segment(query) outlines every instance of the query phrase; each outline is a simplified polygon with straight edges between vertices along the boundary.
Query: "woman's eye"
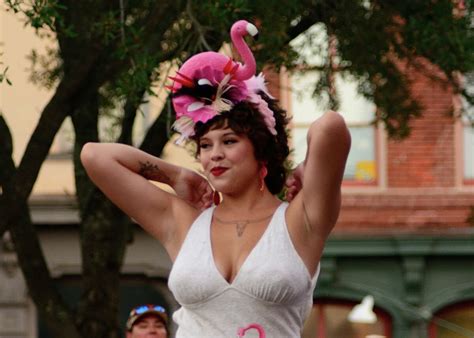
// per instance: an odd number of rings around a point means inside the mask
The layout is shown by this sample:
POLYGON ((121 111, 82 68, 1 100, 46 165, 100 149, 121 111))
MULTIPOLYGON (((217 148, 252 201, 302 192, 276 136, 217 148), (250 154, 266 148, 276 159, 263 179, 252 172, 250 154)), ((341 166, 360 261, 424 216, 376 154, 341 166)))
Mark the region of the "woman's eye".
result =
POLYGON ((201 149, 206 149, 210 147, 210 144, 205 143, 201 143, 200 146, 201 149))
POLYGON ((224 144, 233 144, 237 142, 237 140, 231 139, 227 139, 229 140, 224 140, 224 144))

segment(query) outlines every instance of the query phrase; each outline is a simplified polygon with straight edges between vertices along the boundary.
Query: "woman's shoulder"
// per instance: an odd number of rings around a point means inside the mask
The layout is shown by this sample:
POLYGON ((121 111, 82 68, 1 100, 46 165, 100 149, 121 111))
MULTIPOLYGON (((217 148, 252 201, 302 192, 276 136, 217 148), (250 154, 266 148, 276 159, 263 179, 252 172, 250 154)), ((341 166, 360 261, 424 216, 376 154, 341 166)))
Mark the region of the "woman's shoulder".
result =
POLYGON ((193 206, 187 202, 179 198, 174 198, 171 204, 172 210, 176 224, 179 228, 186 232, 187 232, 196 219, 204 212, 210 208, 202 210, 193 206))
POLYGON ((177 253, 181 247, 188 233, 193 225, 201 218, 207 215, 212 212, 213 207, 207 208, 202 210, 194 207, 182 199, 176 198, 171 205, 173 209, 172 211, 174 216, 175 224, 175 229, 174 234, 172 242, 171 240, 172 245, 169 249, 170 256, 174 257, 173 253, 177 253))

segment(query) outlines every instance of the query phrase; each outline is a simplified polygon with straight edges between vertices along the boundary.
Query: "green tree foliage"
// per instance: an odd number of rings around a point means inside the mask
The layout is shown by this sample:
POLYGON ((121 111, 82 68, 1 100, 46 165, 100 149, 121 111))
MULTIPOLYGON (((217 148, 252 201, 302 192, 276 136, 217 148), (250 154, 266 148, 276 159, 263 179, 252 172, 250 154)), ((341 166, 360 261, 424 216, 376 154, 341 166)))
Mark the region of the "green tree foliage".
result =
MULTIPOLYGON (((298 65, 321 72, 315 83, 315 93, 331 93, 331 79, 335 72, 352 76, 358 80, 361 93, 374 101, 378 108, 377 118, 383 121, 391 137, 407 137, 410 119, 419 116, 422 108, 410 95, 409 78, 399 69, 400 63, 408 63, 422 70, 427 61, 438 66, 443 76, 435 77, 461 94, 460 75, 473 71, 472 1, 440 0, 385 1, 369 0, 292 0, 266 1, 244 0, 185 1, 127 0, 109 1, 95 0, 5 0, 5 4, 45 39, 55 40, 58 48, 49 49, 42 55, 31 52, 31 78, 39 85, 54 89, 54 95, 45 107, 18 167, 12 161, 12 144, 10 132, 5 120, 0 116, 0 234, 10 231, 29 290, 41 317, 54 337, 102 337, 119 338, 117 319, 120 269, 130 234, 130 220, 105 198, 89 181, 79 161, 79 151, 86 142, 99 141, 99 118, 112 110, 117 117, 118 135, 115 141, 131 144, 133 127, 139 108, 147 95, 153 95, 152 87, 162 75, 158 66, 167 62, 178 64, 194 53, 205 50, 218 50, 229 38, 228 29, 235 20, 243 18, 256 23, 262 33, 259 42, 251 42, 260 68, 266 65, 293 70, 298 65), (31 221, 27 200, 55 136, 67 116, 72 119, 75 134, 74 159, 77 197, 81 217, 80 232, 83 266, 83 294, 77 307, 73 309, 67 307, 54 286, 31 221), (320 41, 309 34, 309 28, 317 24, 324 28, 329 39, 320 41), (318 53, 321 61, 317 64, 305 64, 300 51, 318 53), (290 42, 302 34, 309 35, 304 43, 296 46, 290 42), (333 53, 328 53, 328 41, 334 44, 333 53)), ((139 147, 158 156, 169 138, 170 115, 162 112, 150 127, 139 147)), ((1 70, 0 83, 7 73, 1 70)), ((334 99, 331 104, 338 107, 334 99)))
POLYGON ((337 67, 331 67, 326 45, 312 41, 301 48, 312 48, 314 52, 324 57, 318 69, 324 72, 316 86, 318 93, 331 90, 327 80, 331 72, 338 72, 355 77, 359 83, 359 91, 377 104, 377 118, 383 122, 390 137, 401 138, 409 135, 409 122, 411 118, 419 116, 423 108, 411 96, 409 75, 400 70, 400 65, 404 63, 440 82, 453 87, 454 91, 462 93, 472 104, 472 99, 463 90, 459 77, 473 70, 474 54, 472 1, 431 0, 397 1, 343 1, 334 2, 326 1, 309 1, 306 11, 303 11, 298 23, 290 31, 297 29, 295 33, 300 33, 316 22, 323 24, 329 36, 335 39, 337 67), (438 65, 441 74, 433 74, 427 64, 438 65))

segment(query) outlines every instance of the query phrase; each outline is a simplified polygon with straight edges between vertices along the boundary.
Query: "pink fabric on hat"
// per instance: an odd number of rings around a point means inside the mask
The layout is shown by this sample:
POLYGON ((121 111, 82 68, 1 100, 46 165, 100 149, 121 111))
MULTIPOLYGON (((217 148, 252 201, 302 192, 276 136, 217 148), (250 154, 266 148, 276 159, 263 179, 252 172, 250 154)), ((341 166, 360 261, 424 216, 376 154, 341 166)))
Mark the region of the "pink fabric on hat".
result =
MULTIPOLYGON (((178 72, 188 78, 195 80, 202 78, 206 78, 212 82, 210 77, 219 78, 219 82, 225 75, 224 70, 229 61, 229 57, 213 51, 198 53, 186 61, 180 68, 178 72)), ((251 24, 244 20, 239 20, 231 27, 231 35, 232 41, 245 64, 243 65, 232 60, 232 68, 235 72, 233 75, 233 86, 239 81, 247 80, 256 73, 256 64, 255 59, 249 48, 245 42, 243 36, 248 34, 247 26, 251 24)), ((197 99, 191 97, 186 100, 179 100, 173 99, 173 105, 176 111, 178 118, 184 115, 188 115, 187 109, 191 103, 197 99)), ((179 90, 183 85, 175 80, 172 86, 173 91, 179 90)), ((208 117, 206 113, 205 117, 193 119, 205 122, 204 119, 208 117)), ((207 113, 204 109, 200 112, 207 113)))
POLYGON ((239 63, 222 54, 210 51, 197 54, 186 61, 179 69, 176 76, 171 78, 175 82, 169 87, 175 95, 172 100, 177 120, 173 126, 181 135, 178 141, 180 143, 194 134, 194 124, 198 122, 206 122, 221 112, 231 110, 234 105, 242 101, 247 100, 255 105, 262 115, 269 131, 276 136, 274 113, 269 108, 267 102, 259 95, 260 91, 264 92, 268 97, 273 98, 268 92, 265 85, 263 76, 255 77, 256 65, 255 59, 250 49, 244 40, 244 36, 248 34, 254 35, 258 32, 255 26, 244 20, 240 20, 233 24, 230 34, 234 45, 244 63, 239 63))

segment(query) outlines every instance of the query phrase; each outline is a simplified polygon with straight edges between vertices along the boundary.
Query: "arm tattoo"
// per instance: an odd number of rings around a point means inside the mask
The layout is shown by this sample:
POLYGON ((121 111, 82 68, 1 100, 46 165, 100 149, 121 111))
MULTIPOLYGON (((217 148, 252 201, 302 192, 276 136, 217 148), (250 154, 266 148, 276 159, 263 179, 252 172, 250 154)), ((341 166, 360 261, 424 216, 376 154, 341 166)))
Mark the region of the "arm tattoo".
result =
POLYGON ((138 173, 142 176, 147 179, 153 180, 164 183, 168 183, 170 182, 170 178, 158 167, 158 165, 150 163, 149 161, 146 161, 146 163, 139 161, 140 167, 140 169, 138 173))

